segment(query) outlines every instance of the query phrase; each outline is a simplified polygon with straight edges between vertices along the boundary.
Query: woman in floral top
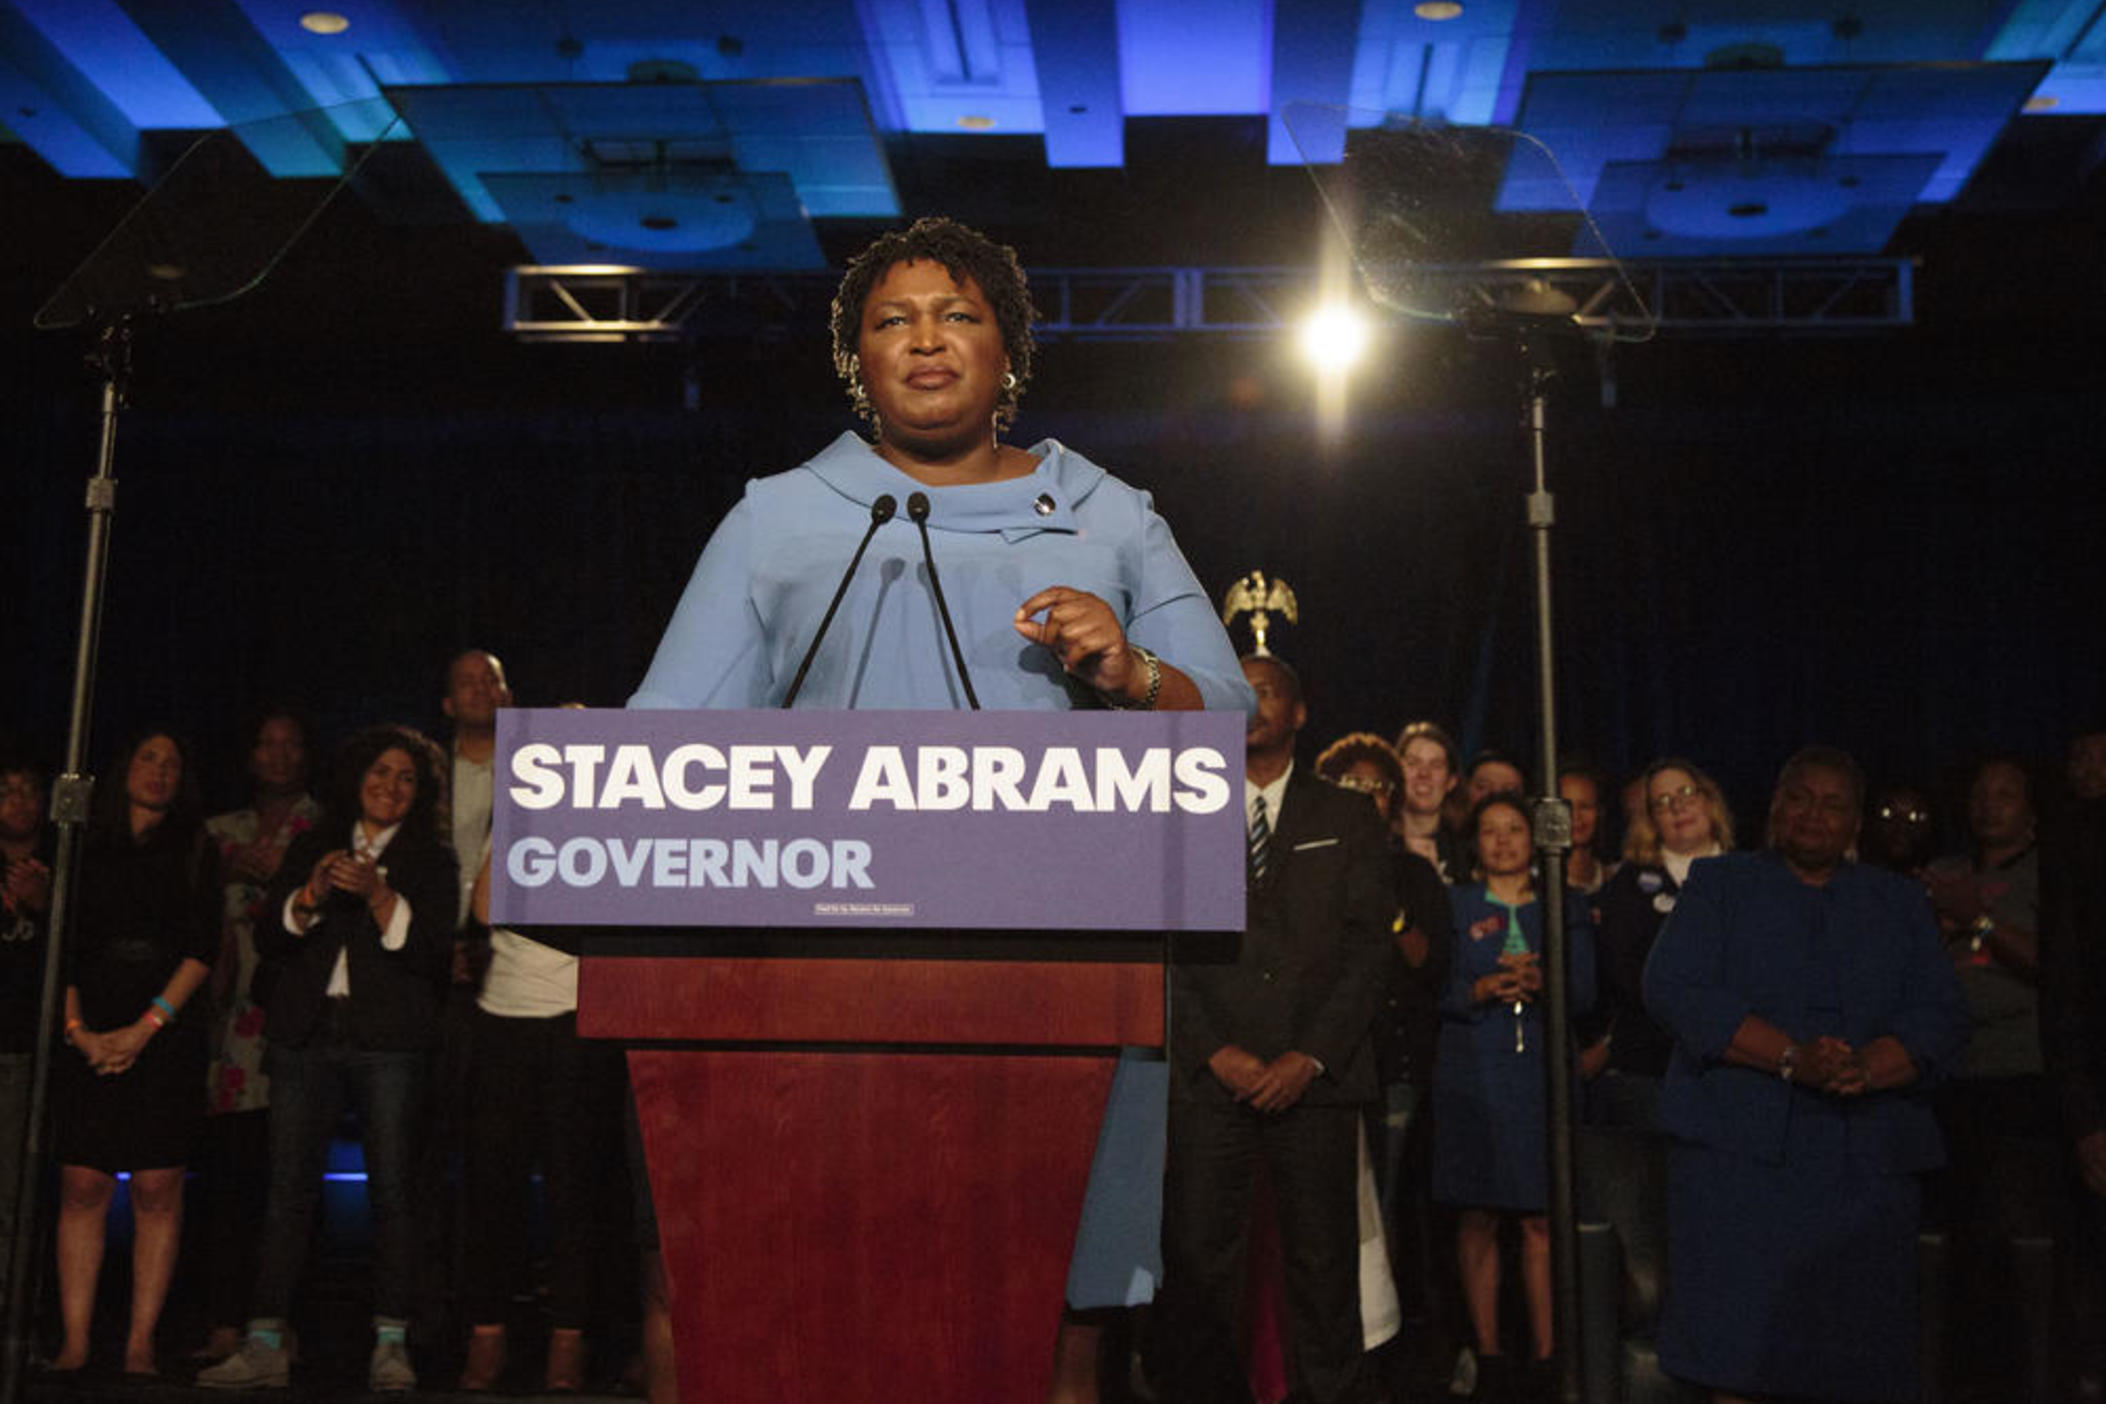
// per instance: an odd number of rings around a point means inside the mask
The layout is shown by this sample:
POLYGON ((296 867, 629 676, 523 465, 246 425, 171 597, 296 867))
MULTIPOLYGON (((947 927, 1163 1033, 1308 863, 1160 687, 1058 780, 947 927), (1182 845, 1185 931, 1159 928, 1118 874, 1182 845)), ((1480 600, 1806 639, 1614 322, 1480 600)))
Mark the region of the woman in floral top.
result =
POLYGON ((208 1145, 202 1168, 207 1204, 211 1336, 196 1358, 217 1361, 238 1350, 248 1305, 241 1295, 255 1276, 254 1247, 268 1174, 267 1133, 268 1081, 262 1071, 265 1046, 264 1012, 251 992, 258 964, 252 931, 267 888, 292 840, 318 822, 322 808, 308 792, 308 728, 297 712, 274 706, 252 716, 244 731, 245 766, 254 788, 250 806, 209 819, 206 830, 218 846, 225 880, 221 952, 211 982, 219 1019, 207 1081, 208 1145))

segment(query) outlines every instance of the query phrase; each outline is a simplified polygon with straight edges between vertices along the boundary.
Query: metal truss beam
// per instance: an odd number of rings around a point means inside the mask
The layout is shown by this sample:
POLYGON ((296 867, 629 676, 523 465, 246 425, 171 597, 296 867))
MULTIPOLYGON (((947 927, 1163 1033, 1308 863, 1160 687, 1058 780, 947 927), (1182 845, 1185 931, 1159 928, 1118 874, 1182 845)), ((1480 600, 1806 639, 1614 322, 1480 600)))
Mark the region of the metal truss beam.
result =
MULTIPOLYGON (((1606 260, 1538 259, 1411 269, 1412 298, 1430 306, 1495 305, 1517 290, 1549 288, 1572 298, 1581 325, 1609 337, 1640 324, 1648 307, 1661 331, 1728 336, 1882 331, 1914 324, 1913 263, 1899 258, 1639 262, 1617 267, 1606 260)), ((520 266, 508 271, 504 329, 525 341, 609 342, 699 339, 748 332, 758 324, 823 325, 837 277, 832 273, 686 274, 613 267, 520 266)), ((1284 267, 1033 269, 1033 293, 1044 317, 1035 329, 1041 337, 1095 340, 1161 340, 1185 336, 1260 337, 1277 335, 1314 300, 1318 280, 1314 269, 1284 267)))

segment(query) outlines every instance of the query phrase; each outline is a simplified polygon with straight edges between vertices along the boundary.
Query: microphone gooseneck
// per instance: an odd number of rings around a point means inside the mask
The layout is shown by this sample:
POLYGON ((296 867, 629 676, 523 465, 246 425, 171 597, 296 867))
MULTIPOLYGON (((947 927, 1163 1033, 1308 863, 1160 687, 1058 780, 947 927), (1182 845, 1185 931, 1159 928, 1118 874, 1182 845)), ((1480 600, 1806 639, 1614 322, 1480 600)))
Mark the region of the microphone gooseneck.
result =
POLYGON ((973 711, 981 709, 955 631, 951 615, 948 609, 931 547, 927 523, 932 508, 927 495, 917 490, 909 495, 907 506, 908 516, 918 529, 931 588, 965 695, 973 711))
POLYGON ((845 593, 876 530, 894 517, 897 509, 897 500, 891 494, 882 494, 870 504, 870 521, 841 579, 780 705, 782 709, 789 709, 798 696, 817 651, 844 597, 845 593))

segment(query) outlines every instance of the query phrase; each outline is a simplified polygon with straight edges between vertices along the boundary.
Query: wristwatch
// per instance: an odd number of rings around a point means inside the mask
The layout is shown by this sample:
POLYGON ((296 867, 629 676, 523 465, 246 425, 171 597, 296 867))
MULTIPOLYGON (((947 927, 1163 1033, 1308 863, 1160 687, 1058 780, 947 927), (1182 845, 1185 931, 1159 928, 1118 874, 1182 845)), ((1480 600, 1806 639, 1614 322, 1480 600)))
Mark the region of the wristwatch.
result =
POLYGON ((1148 685, 1145 697, 1136 701, 1117 694, 1108 699, 1115 710, 1155 710, 1161 692, 1163 672, 1159 656, 1149 649, 1129 640, 1126 646, 1131 653, 1139 659, 1147 669, 1148 685))

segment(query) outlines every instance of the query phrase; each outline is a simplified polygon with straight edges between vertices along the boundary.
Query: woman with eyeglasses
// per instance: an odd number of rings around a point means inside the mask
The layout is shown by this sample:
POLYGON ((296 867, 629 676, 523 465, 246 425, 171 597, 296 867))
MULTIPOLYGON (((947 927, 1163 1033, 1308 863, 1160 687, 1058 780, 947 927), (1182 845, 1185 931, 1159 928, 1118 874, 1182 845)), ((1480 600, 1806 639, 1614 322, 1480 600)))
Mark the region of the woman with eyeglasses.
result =
POLYGON ((1648 1017, 1641 999, 1641 972, 1661 927, 1697 859, 1730 851, 1735 841, 1732 815, 1716 782, 1688 760, 1671 757, 1654 761, 1641 775, 1642 807, 1631 817, 1624 848, 1625 861, 1596 896, 1602 987, 1596 1025, 1606 1030, 1586 1059, 1605 1068, 1587 1087, 1586 1118, 1591 1124, 1657 1130, 1657 1104, 1672 1045, 1671 1038, 1648 1017))

